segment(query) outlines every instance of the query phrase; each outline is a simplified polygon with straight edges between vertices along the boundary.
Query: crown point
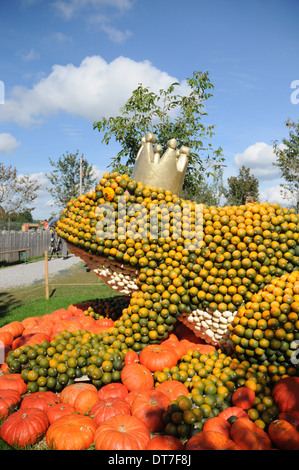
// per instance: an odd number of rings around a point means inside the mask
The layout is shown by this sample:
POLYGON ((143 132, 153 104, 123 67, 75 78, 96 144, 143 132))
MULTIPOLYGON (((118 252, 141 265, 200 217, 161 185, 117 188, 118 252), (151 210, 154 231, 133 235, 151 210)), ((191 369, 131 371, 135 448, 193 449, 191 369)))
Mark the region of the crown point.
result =
POLYGON ((176 149, 176 148, 178 144, 177 140, 174 138, 172 139, 170 139, 167 143, 167 147, 174 149, 176 149))
POLYGON ((151 143, 155 144, 154 143, 156 142, 156 138, 154 134, 150 132, 148 132, 145 137, 145 141, 151 143))
POLYGON ((163 150, 163 148, 161 144, 157 144, 154 148, 154 163, 159 163, 160 158, 162 150, 163 150))
POLYGON ((188 157, 190 154, 190 148, 185 146, 182 146, 180 149, 180 154, 186 154, 188 157))

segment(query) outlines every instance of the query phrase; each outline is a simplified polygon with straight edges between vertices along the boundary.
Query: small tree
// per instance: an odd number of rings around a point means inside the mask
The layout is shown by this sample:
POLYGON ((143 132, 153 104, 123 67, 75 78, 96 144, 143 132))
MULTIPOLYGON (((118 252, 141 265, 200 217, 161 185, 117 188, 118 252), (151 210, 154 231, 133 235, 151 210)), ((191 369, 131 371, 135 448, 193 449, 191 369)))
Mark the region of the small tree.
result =
POLYGON ((62 155, 56 162, 49 158, 50 163, 54 168, 53 172, 46 174, 52 186, 48 189, 58 207, 63 208, 72 197, 80 195, 80 158, 82 158, 81 170, 82 192, 83 193, 91 189, 96 180, 93 168, 83 156, 79 157, 79 150, 75 154, 67 153, 62 155))
POLYGON ((19 176, 16 168, 11 165, 6 167, 3 163, 0 163, 0 203, 1 209, 0 213, 2 218, 11 219, 11 215, 15 213, 25 212, 33 210, 32 204, 37 197, 37 192, 40 187, 37 180, 33 179, 31 175, 28 174, 23 176, 19 176))
POLYGON ((243 166, 239 169, 239 173, 237 177, 233 176, 233 177, 228 178, 228 189, 226 192, 227 203, 230 205, 240 205, 245 204, 248 194, 250 194, 254 201, 258 201, 259 197, 259 183, 258 179, 254 177, 254 175, 250 174, 250 169, 243 166))
POLYGON ((297 212, 299 212, 299 119, 297 123, 287 120, 286 125, 289 129, 289 139, 284 138, 282 141, 283 145, 282 147, 278 147, 277 141, 274 142, 273 147, 277 160, 273 164, 281 169, 281 175, 285 182, 281 184, 282 191, 281 191, 283 198, 290 201, 292 206, 294 206, 297 212))
POLYGON ((226 195, 226 191, 224 187, 223 176, 223 169, 224 168, 220 167, 215 170, 212 176, 208 179, 203 180, 199 182, 194 193, 193 193, 191 198, 188 191, 183 190, 181 196, 186 199, 190 199, 209 206, 219 206, 221 203, 221 199, 226 195))
POLYGON ((208 77, 208 73, 194 72, 192 78, 188 78, 189 93, 184 96, 175 93, 179 83, 173 83, 167 90, 161 89, 157 95, 141 85, 133 91, 131 96, 121 110, 119 116, 104 117, 99 121, 94 123, 94 128, 104 133, 102 141, 108 145, 112 137, 121 145, 121 149, 111 163, 112 169, 130 174, 134 165, 136 156, 141 144, 141 140, 149 130, 155 135, 164 152, 167 147, 167 141, 174 138, 178 141, 178 147, 185 146, 191 148, 184 184, 184 190, 192 197, 199 183, 212 174, 214 170, 223 164, 222 149, 213 150, 211 142, 205 142, 214 136, 214 125, 206 126, 202 123, 202 118, 207 115, 205 103, 212 95, 210 92, 213 87, 208 77))

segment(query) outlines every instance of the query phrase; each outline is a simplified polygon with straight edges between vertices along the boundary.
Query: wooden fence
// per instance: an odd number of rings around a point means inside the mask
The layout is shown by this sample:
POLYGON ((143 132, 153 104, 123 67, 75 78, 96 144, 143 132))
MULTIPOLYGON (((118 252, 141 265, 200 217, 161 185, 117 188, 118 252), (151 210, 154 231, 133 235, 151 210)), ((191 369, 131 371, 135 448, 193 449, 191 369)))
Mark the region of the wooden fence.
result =
MULTIPOLYGON (((48 248, 50 241, 50 232, 46 231, 27 232, 19 231, 0 231, 0 252, 4 251, 8 251, 29 248, 29 251, 27 251, 27 259, 34 257, 42 256, 48 248)), ((19 259, 19 253, 8 253, 0 255, 0 262, 3 261, 11 262, 15 261, 19 259)))

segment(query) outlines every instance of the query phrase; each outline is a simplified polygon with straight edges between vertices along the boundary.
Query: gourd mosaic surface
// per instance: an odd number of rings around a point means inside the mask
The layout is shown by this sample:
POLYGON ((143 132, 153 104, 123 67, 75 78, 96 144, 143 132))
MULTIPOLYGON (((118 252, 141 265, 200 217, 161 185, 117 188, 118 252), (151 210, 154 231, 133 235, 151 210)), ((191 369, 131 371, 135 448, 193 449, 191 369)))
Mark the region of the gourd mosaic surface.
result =
MULTIPOLYGON (((22 340, 29 331, 41 334, 40 321, 34 320, 1 328, 0 335, 11 334, 16 341, 6 360, 8 376, 0 377, 10 381, 15 389, 22 386, 35 397, 39 393, 50 393, 49 400, 59 396, 56 411, 64 415, 70 406, 81 415, 92 413, 93 420, 85 419, 89 434, 87 448, 93 441, 96 449, 113 449, 116 429, 127 429, 126 436, 136 449, 157 449, 148 432, 158 434, 157 446, 177 446, 177 450, 218 449, 242 449, 299 448, 298 432, 293 429, 299 407, 298 395, 299 287, 299 217, 294 210, 267 203, 250 203, 239 206, 209 207, 185 200, 163 188, 151 186, 127 176, 115 172, 105 174, 93 190, 70 201, 60 215, 56 232, 66 241, 71 252, 82 259, 106 283, 120 294, 110 300, 98 299, 55 312, 42 321, 51 323, 50 334, 37 342, 22 340), (287 414, 294 411, 292 429, 287 429, 287 414), (135 431, 141 434, 137 445, 133 437, 135 431), (111 402, 111 395, 104 396, 107 388, 115 393, 111 402), (80 384, 80 378, 89 378, 89 384, 80 384), (111 433, 111 439, 105 439, 106 432, 111 433), (285 444, 285 432, 290 438, 285 444), (21 330, 13 333, 13 327, 21 330)), ((61 437, 69 424, 65 418, 61 427, 46 434, 49 447, 67 448, 61 437)), ((2 425, 1 438, 15 445, 14 438, 2 425)), ((77 436, 70 448, 82 448, 82 436, 77 436)))

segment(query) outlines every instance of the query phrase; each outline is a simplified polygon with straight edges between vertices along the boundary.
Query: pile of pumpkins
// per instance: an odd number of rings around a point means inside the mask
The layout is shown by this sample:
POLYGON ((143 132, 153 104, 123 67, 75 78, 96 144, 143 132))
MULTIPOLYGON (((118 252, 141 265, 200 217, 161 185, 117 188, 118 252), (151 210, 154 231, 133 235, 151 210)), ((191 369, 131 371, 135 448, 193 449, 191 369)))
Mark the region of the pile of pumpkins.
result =
POLYGON ((35 342, 38 328, 31 334, 32 342, 24 326, 30 320, 8 324, 0 329, 0 337, 7 342, 7 356, 0 375, 0 438, 14 449, 101 450, 153 450, 157 451, 226 450, 299 450, 299 379, 290 368, 253 364, 246 360, 241 360, 201 341, 179 321, 174 332, 159 345, 148 345, 139 353, 128 347, 111 348, 108 339, 114 327, 103 327, 103 332, 71 329, 71 316, 75 325, 78 318, 86 319, 86 305, 70 306, 69 310, 53 312, 53 318, 65 314, 71 331, 63 330, 54 334, 52 339, 35 342), (18 369, 18 361, 22 369, 14 372, 10 367, 18 369))

